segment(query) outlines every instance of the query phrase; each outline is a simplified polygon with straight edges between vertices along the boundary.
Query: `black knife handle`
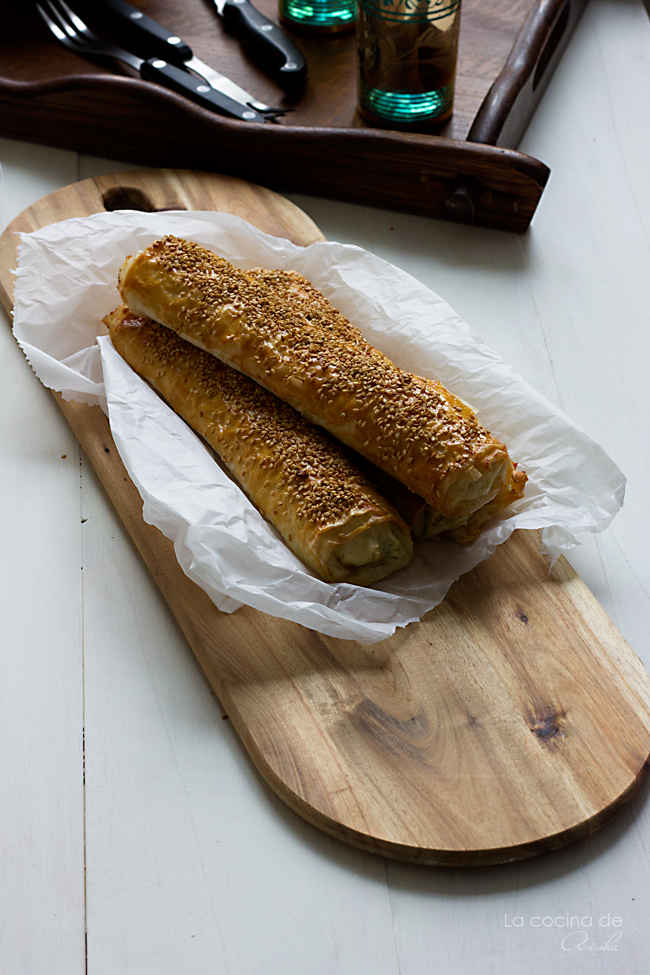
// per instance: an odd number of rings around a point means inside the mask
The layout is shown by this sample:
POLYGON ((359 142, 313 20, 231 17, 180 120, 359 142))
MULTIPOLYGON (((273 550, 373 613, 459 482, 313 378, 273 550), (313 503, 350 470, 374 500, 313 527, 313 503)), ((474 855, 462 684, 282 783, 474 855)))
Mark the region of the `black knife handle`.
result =
POLYGON ((226 0, 222 13, 224 20, 235 28, 243 44, 247 46, 274 69, 277 81, 284 85, 302 84, 308 76, 308 69, 304 56, 292 39, 277 25, 263 15, 247 0, 226 0))
POLYGON ((178 67, 160 59, 151 59, 143 62, 140 68, 141 77, 145 80, 155 82, 188 98, 205 108, 225 116, 251 122, 265 122, 264 116, 250 108, 245 106, 207 85, 204 80, 178 67))
POLYGON ((125 47, 127 38, 131 42, 131 46, 141 55, 149 58, 157 57, 180 64, 192 58, 193 52, 182 40, 158 22, 124 0, 93 0, 92 9, 94 16, 108 22, 121 38, 125 47))

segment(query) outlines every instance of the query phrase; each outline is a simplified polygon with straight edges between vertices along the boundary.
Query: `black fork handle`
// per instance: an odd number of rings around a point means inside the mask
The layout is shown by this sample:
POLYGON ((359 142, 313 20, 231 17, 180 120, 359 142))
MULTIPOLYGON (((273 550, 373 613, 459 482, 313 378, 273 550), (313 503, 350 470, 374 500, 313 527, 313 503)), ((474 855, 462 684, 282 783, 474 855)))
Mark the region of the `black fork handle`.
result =
POLYGON ((93 20, 121 39, 121 43, 132 48, 140 54, 149 58, 157 57, 178 64, 188 61, 194 54, 186 43, 161 24, 124 0, 85 0, 81 5, 93 20))

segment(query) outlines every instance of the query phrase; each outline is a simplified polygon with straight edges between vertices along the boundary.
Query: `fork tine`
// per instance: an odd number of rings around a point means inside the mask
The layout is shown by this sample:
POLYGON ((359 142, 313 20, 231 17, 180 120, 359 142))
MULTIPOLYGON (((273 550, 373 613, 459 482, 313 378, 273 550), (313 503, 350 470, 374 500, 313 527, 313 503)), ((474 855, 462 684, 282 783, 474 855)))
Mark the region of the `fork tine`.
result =
POLYGON ((94 36, 87 26, 81 19, 65 2, 65 0, 58 0, 59 4, 69 19, 72 24, 77 30, 85 33, 87 37, 95 37, 94 36))
POLYGON ((38 11, 47 26, 56 39, 67 48, 82 56, 105 58, 121 61, 139 72, 143 61, 137 57, 107 41, 98 38, 63 0, 41 0, 35 4, 38 11))
POLYGON ((46 1, 48 9, 57 19, 58 23, 51 18, 49 14, 40 4, 35 4, 40 15, 56 38, 64 43, 67 41, 66 35, 62 30, 60 25, 61 23, 58 13, 47 0, 46 1))
POLYGON ((41 5, 37 3, 37 8, 56 37, 64 43, 71 41, 79 45, 85 43, 97 43, 98 39, 76 13, 62 0, 44 0, 44 4, 50 16, 46 12, 41 5), (65 31, 67 38, 61 35, 60 30, 65 31))
POLYGON ((41 15, 57 38, 65 43, 77 40, 77 33, 72 26, 68 23, 60 10, 52 0, 45 0, 45 5, 47 12, 37 3, 37 7, 41 15))

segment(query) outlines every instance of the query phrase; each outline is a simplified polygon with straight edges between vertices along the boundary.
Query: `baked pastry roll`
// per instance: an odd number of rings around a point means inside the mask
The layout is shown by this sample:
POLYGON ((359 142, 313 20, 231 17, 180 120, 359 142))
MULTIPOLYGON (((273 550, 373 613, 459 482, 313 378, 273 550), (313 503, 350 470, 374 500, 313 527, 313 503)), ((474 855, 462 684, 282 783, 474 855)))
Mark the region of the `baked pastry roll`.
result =
POLYGON ((506 447, 480 425, 472 409, 437 382, 406 373, 366 343, 353 342, 309 319, 264 283, 197 244, 171 236, 153 243, 137 256, 128 258, 120 272, 121 297, 133 312, 149 316, 253 379, 415 492, 447 519, 466 519, 494 499, 521 496, 526 475, 516 475, 506 447))
MULTIPOLYGON (((453 518, 443 514, 390 475, 366 461, 362 466, 369 479, 396 508, 410 527, 414 541, 430 539, 442 534, 449 535, 462 544, 468 543, 479 535, 482 527, 500 511, 521 495, 526 479, 526 474, 514 472, 496 496, 471 514, 453 518)), ((327 298, 306 279, 295 271, 273 270, 256 268, 246 273, 251 277, 265 284, 289 302, 313 324, 335 334, 348 342, 363 346, 377 355, 382 355, 371 346, 360 332, 329 302, 327 298)))
POLYGON ((275 526, 291 550, 324 581, 370 585, 409 563, 413 550, 409 529, 394 508, 380 495, 350 459, 344 448, 256 383, 152 321, 135 315, 123 306, 105 318, 115 348, 128 364, 154 387, 183 419, 213 447, 260 512, 275 526))

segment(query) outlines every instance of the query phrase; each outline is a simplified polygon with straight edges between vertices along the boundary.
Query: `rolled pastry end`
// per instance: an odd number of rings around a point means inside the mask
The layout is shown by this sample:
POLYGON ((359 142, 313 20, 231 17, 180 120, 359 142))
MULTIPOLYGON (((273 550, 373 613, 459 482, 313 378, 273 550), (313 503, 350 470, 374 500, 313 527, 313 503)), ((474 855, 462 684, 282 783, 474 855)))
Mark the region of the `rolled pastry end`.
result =
POLYGON ((514 466, 509 459, 505 480, 505 485, 498 489, 496 495, 471 514, 456 516, 445 515, 384 472, 362 460, 361 465, 367 476, 396 509, 410 528, 414 542, 441 537, 451 537, 460 544, 467 544, 475 539, 488 522, 515 501, 523 497, 527 476, 523 471, 515 471, 514 466))
POLYGON ((473 541, 480 533, 483 527, 494 517, 514 502, 523 497, 527 476, 524 471, 516 471, 510 461, 504 484, 494 498, 475 511, 464 523, 451 527, 449 533, 455 540, 463 544, 473 541))
POLYGON ((376 521, 352 517, 342 526, 328 529, 319 536, 317 544, 318 549, 317 564, 325 566, 329 582, 345 581, 359 585, 368 585, 379 581, 408 564, 412 555, 412 542, 408 528, 399 522, 391 515, 378 515, 376 521))
POLYGON ((409 563, 413 550, 409 528, 394 508, 374 489, 343 448, 288 406, 251 380, 152 321, 121 307, 104 319, 116 350, 216 452, 263 516, 278 530, 287 545, 304 563, 325 581, 369 585, 382 579, 409 563))

